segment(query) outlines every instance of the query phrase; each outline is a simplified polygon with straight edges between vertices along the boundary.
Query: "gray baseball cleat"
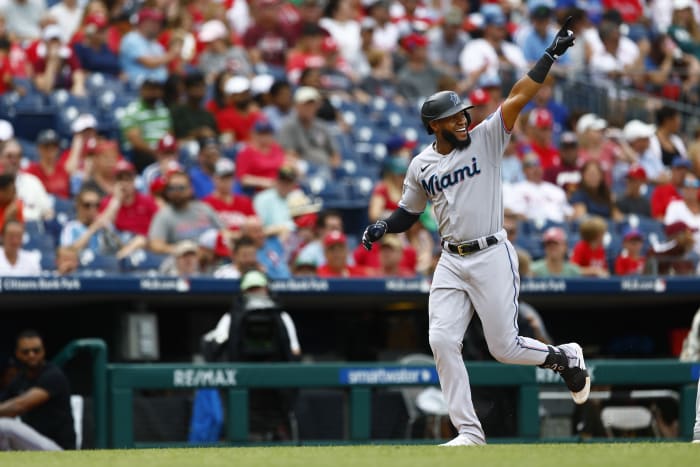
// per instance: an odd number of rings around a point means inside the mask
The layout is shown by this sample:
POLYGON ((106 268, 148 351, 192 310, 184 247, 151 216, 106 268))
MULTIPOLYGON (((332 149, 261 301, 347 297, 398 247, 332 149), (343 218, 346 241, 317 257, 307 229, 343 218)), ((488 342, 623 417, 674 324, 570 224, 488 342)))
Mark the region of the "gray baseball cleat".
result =
POLYGON ((590 390, 590 377, 585 364, 582 350, 579 344, 575 343, 569 343, 555 347, 549 346, 549 354, 541 367, 551 369, 561 375, 572 396, 575 403, 580 405, 586 402, 589 396, 590 390))

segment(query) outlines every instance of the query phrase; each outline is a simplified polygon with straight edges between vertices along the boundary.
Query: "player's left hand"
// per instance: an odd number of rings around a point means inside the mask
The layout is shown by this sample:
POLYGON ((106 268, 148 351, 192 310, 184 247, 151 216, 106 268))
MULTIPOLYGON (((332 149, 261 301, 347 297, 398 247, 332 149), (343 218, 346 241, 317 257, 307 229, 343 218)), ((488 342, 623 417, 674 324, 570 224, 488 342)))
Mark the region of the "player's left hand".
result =
POLYGON ((368 226, 365 230, 362 237, 362 244, 366 250, 370 251, 372 247, 372 243, 377 241, 383 237, 386 232, 387 228, 387 223, 381 220, 368 226))
POLYGON ((569 28, 570 23, 573 21, 573 17, 569 16, 562 27, 556 35, 552 43, 545 51, 555 60, 564 53, 565 53, 567 49, 574 45, 575 36, 569 28))

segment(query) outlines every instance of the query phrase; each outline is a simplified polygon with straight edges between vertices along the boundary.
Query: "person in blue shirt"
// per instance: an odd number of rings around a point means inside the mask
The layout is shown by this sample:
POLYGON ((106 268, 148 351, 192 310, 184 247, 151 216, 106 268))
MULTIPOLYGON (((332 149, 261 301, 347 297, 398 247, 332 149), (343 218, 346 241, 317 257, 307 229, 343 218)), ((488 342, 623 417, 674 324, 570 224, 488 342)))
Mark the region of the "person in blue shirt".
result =
MULTIPOLYGON (((556 35, 557 30, 552 23, 552 8, 548 3, 542 0, 537 0, 528 4, 531 23, 532 27, 524 31, 517 44, 522 48, 525 57, 529 63, 535 63, 541 56, 541 51, 549 45, 556 35)), ((570 59, 567 55, 558 58, 557 65, 562 66, 569 65, 570 59)))
POLYGON ((287 256, 280 240, 275 236, 266 237, 260 218, 253 216, 249 216, 245 221, 241 227, 241 236, 247 236, 253 239, 257 248, 257 260, 269 278, 274 280, 287 279, 292 276, 286 261, 287 256))
POLYGON ((84 31, 84 37, 82 41, 77 43, 73 46, 74 51, 80 62, 82 67, 86 71, 103 73, 109 75, 118 76, 121 72, 121 67, 118 56, 108 47, 106 41, 107 19, 104 15, 98 14, 91 14, 86 20, 84 31))
POLYGON ((213 177, 217 161, 222 157, 220 147, 216 138, 212 136, 202 138, 198 139, 199 146, 199 150, 197 158, 198 164, 190 169, 189 172, 194 192, 196 198, 201 199, 211 193, 214 189, 213 177))

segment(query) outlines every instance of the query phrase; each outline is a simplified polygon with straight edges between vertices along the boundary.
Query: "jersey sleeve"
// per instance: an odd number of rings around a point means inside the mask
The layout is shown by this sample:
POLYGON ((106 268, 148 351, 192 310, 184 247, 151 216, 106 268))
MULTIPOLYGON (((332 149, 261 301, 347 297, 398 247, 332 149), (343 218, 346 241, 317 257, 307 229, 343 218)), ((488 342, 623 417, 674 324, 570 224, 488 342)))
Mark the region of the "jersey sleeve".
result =
POLYGON ((500 162, 511 135, 511 133, 506 127, 502 114, 500 105, 497 110, 489 116, 473 130, 473 140, 479 142, 484 145, 485 150, 485 154, 493 158, 493 163, 500 162))
POLYGON ((409 166, 408 170, 404 179, 402 195, 398 205, 405 210, 413 214, 421 214, 425 209, 428 200, 425 192, 422 188, 418 175, 418 167, 419 165, 418 158, 414 158, 409 166))

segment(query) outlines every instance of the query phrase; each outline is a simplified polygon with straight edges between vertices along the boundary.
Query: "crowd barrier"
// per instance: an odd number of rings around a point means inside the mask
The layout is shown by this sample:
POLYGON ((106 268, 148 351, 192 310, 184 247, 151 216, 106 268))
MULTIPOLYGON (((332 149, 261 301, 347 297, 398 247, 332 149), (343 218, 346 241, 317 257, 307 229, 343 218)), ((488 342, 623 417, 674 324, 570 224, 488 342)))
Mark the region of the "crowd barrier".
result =
MULTIPOLYGON (((228 416, 226 420, 226 442, 239 445, 247 443, 249 426, 248 391, 253 388, 346 388, 349 392, 349 437, 351 442, 366 442, 370 440, 371 394, 373 389, 382 387, 425 386, 439 384, 435 366, 421 365, 402 365, 379 363, 342 363, 208 364, 204 365, 180 364, 105 364, 104 344, 95 339, 72 342, 59 359, 61 363, 76 349, 93 348, 95 379, 94 391, 97 447, 106 447, 104 441, 109 426, 109 448, 135 448, 133 429, 133 395, 135 390, 194 390, 200 388, 218 388, 225 391, 228 416)), ((696 382, 700 374, 700 363, 686 363, 675 360, 595 360, 588 362, 593 386, 677 387, 680 395, 679 416, 680 435, 685 439, 691 438, 695 414, 696 382)), ((510 386, 518 388, 518 437, 524 441, 537 439, 540 433, 539 394, 541 387, 563 383, 553 372, 539 368, 487 362, 468 362, 470 381, 474 386, 510 386)))

